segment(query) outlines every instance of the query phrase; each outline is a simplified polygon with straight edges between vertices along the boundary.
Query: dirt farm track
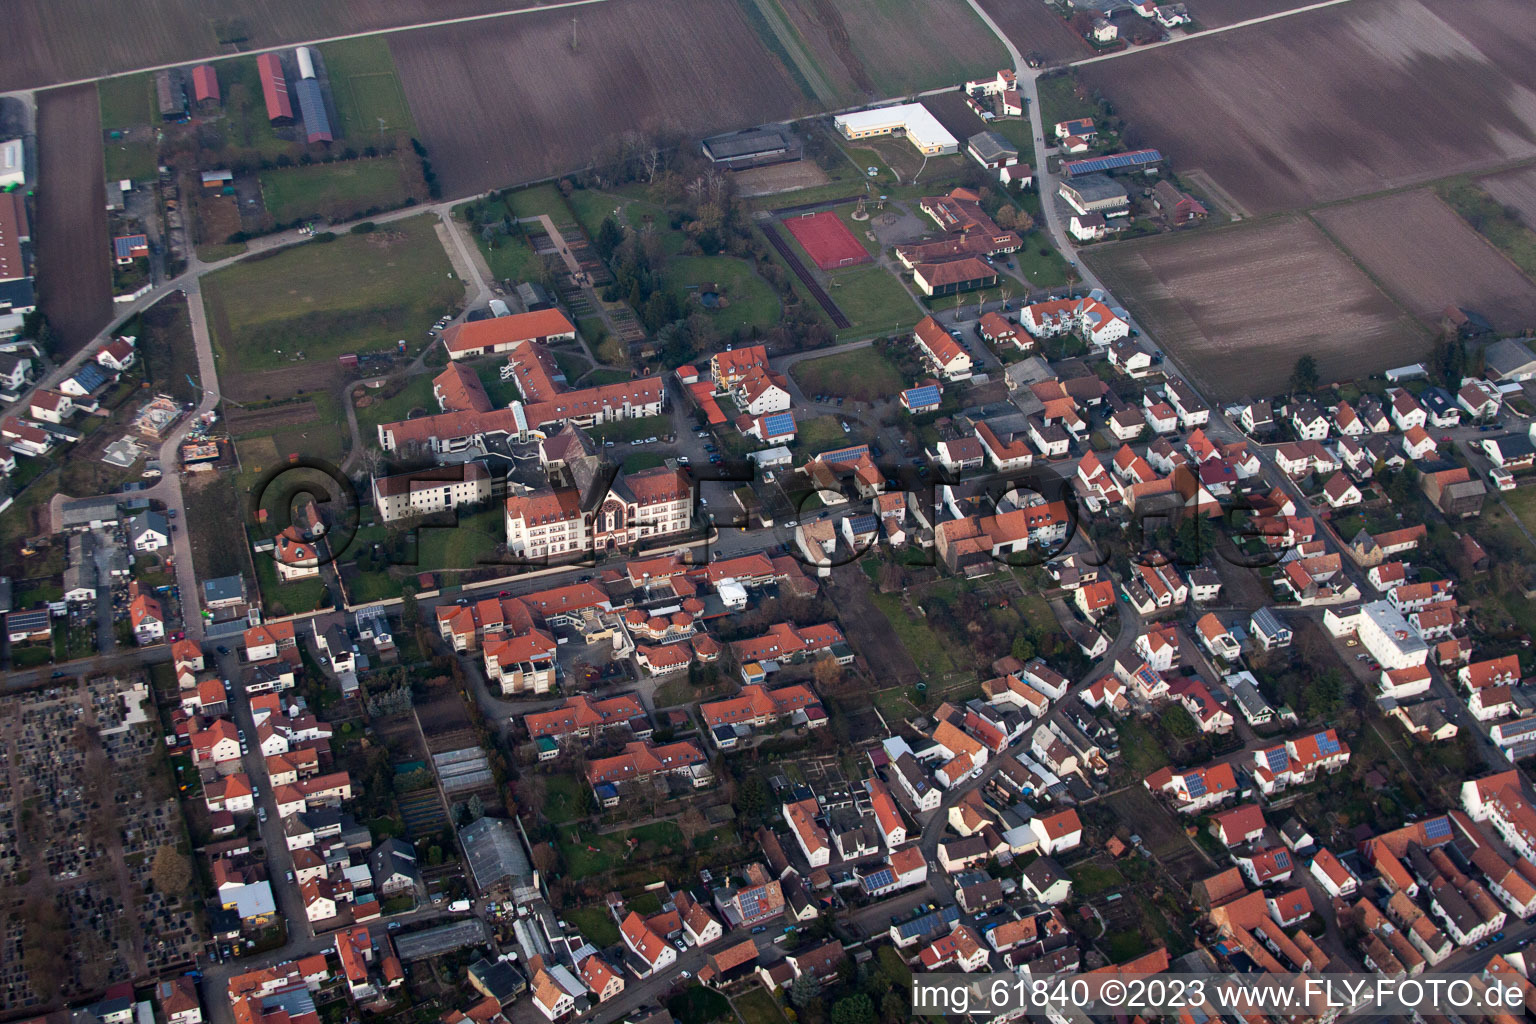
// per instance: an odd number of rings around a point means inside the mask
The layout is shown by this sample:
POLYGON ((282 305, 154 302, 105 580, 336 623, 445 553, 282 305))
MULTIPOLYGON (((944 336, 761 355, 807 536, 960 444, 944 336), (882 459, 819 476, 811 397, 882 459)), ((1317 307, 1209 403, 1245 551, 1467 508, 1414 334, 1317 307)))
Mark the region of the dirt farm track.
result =
POLYGON ((1282 391, 1299 355, 1314 354, 1323 380, 1340 380, 1415 361, 1429 349, 1429 334, 1380 290, 1310 220, 1297 216, 1224 228, 1093 247, 1081 254, 1162 347, 1219 401, 1282 391))
POLYGON ((1536 323, 1536 285, 1428 189, 1420 189, 1317 210, 1312 217, 1408 309, 1433 327, 1447 305, 1463 306, 1484 314, 1502 331, 1520 331, 1536 323))
POLYGON ((48 186, 38 188, 35 201, 37 275, 40 303, 61 343, 55 355, 71 355, 107 324, 112 314, 110 252, 97 92, 92 84, 42 92, 38 97, 38 142, 40 177, 48 186))
POLYGON ((1081 81, 1105 93, 1132 127, 1127 141, 1161 148, 1178 167, 1203 170, 1253 214, 1275 212, 1407 185, 1536 156, 1536 21, 1526 0, 1354 0, 1348 3, 1082 67, 1081 81))
POLYGON ((564 10, 392 35, 390 46, 417 124, 447 195, 468 194, 570 170, 590 163, 595 139, 617 142, 626 129, 654 130, 668 125, 695 135, 744 127, 772 119, 810 112, 809 102, 776 58, 766 51, 734 2, 716 0, 614 0, 579 11, 572 50, 572 16, 564 10))

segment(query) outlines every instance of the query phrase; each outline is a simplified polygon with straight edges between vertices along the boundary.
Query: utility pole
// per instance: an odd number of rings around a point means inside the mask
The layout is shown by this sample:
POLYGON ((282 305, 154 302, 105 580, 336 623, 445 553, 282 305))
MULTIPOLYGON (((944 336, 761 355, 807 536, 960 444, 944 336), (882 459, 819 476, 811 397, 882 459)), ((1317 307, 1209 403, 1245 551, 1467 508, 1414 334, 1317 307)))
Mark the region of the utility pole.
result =
POLYGON ((570 48, 574 52, 578 50, 577 35, 577 17, 573 14, 571 21, 572 28, 570 48))

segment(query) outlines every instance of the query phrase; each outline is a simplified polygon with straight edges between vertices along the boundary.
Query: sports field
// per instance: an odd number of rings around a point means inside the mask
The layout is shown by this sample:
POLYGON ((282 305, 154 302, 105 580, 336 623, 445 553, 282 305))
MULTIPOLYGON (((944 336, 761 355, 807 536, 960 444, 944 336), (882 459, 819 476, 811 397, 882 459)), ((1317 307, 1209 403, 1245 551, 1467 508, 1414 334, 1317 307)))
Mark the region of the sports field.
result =
POLYGON ((849 230, 834 211, 826 210, 808 214, 786 218, 783 223, 820 269, 825 270, 867 262, 870 258, 869 252, 849 230))
POLYGON ((464 296, 462 284, 453 274, 434 227, 436 218, 423 216, 395 222, 370 234, 342 236, 329 243, 314 241, 281 251, 269 257, 248 259, 202 278, 202 286, 225 390, 238 399, 280 397, 332 384, 339 355, 392 348, 399 338, 415 349, 426 342, 425 332, 435 318, 458 308, 464 296))
POLYGON ((321 50, 343 138, 356 143, 390 132, 401 131, 414 134, 415 125, 391 56, 387 39, 383 36, 370 36, 326 44, 321 50))

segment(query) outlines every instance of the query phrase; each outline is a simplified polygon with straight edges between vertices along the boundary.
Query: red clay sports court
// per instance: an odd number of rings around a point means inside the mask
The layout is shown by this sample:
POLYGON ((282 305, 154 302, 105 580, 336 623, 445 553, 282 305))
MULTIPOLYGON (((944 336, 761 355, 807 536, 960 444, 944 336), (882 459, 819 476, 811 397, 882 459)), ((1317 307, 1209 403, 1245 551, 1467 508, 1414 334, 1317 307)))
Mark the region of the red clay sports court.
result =
POLYGON ((869 261, 871 257, 868 251, 833 211, 819 211, 815 213, 786 217, 783 223, 820 269, 827 270, 869 261))

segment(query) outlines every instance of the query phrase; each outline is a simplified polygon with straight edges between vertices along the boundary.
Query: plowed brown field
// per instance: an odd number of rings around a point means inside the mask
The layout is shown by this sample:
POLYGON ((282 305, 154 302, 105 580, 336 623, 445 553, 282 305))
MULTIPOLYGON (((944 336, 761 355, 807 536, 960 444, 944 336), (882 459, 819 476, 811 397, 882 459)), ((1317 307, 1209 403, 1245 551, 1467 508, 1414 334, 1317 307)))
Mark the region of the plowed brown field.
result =
POLYGON ((1489 195, 1504 206, 1513 208, 1526 226, 1536 229, 1536 165, 1483 178, 1477 182, 1489 195))
POLYGON ((693 134, 724 131, 805 112, 807 101, 778 60, 764 48, 735 3, 718 0, 613 1, 595 6, 392 35, 391 49, 414 116, 446 195, 463 195, 559 173, 587 165, 629 128, 647 131, 668 126, 693 134))
POLYGON ((1314 218, 1408 309, 1431 324, 1439 323, 1443 309, 1452 304, 1475 310, 1489 318, 1501 331, 1517 331, 1536 324, 1536 285, 1429 190, 1415 190, 1315 211, 1314 218))
POLYGON ((1215 397, 1223 400, 1282 391, 1298 356, 1315 355, 1323 381, 1350 378, 1415 361, 1429 349, 1428 334, 1388 298, 1312 223, 1299 216, 1212 230, 1095 247, 1081 256, 1127 306, 1158 344, 1215 397))
POLYGON ((1404 186, 1536 155, 1536 93, 1528 88, 1536 74, 1536 23, 1527 4, 1506 0, 1467 4, 1421 0, 1355 0, 1349 3, 1083 66, 1079 78, 1108 97, 1131 126, 1126 141, 1161 148, 1180 169, 1202 169, 1255 215, 1404 186))
POLYGON ((1019 50, 1026 54, 1032 51, 1040 53, 1047 62, 1065 62, 1091 56, 1094 51, 1059 15, 1036 0, 980 0, 982 7, 1019 50))
POLYGON ((238 50, 249 50, 346 34, 534 6, 537 0, 333 0, 321 4, 310 0, 135 0, 131 3, 102 3, 97 0, 13 0, 5 4, 6 59, 0 62, 0 91, 28 88, 234 52, 236 48, 219 40, 241 38, 238 50))
POLYGON ((112 314, 110 254, 107 214, 103 200, 105 186, 97 89, 89 84, 38 93, 38 155, 40 184, 36 191, 36 224, 34 228, 40 305, 59 340, 58 356, 73 354, 107 324, 112 314))

